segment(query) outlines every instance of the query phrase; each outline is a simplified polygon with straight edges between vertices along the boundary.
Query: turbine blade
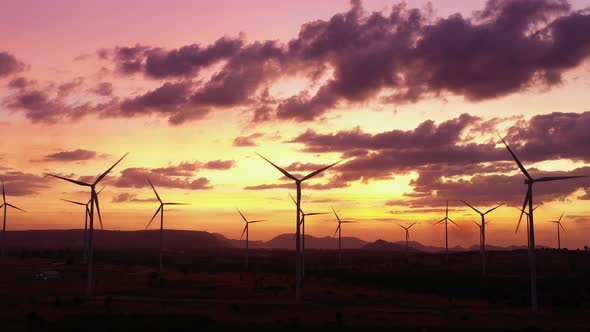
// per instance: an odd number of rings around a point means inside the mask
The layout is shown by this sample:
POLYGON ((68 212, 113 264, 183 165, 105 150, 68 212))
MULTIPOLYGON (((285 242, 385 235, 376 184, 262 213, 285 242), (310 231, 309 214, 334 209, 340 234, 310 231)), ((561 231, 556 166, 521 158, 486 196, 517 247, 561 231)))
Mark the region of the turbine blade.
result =
POLYGON ((518 232, 519 226, 522 220, 523 213, 524 214, 526 214, 528 218, 528 213, 525 212, 526 206, 528 204, 530 197, 530 190, 527 189, 527 193, 525 197, 525 201, 524 201, 522 209, 520 209, 521 213, 517 225, 515 232, 516 233, 518 232))
POLYGON ((479 214, 483 214, 480 211, 465 201, 461 200, 461 202, 462 202, 466 205, 468 206, 479 214))
POLYGON ((587 176, 565 176, 563 177, 543 177, 535 180, 535 182, 543 182, 561 180, 568 179, 583 178, 587 176))
POLYGON ((294 204, 297 204, 295 199, 294 198, 291 194, 290 192, 288 193, 294 204))
POLYGON ((83 182, 81 181, 71 179, 56 175, 47 173, 44 173, 45 175, 60 179, 76 184, 82 186, 86 186, 90 187, 92 185, 83 182))
POLYGON ((462 230, 462 227, 460 226, 456 223, 450 218, 448 218, 448 220, 460 229, 462 230))
POLYGON ((159 202, 162 203, 162 201, 154 187, 150 179, 148 177, 147 179, 156 196, 159 202))
POLYGON ((406 227, 403 226, 398 224, 398 226, 406 230, 407 230, 406 227))
POLYGON ((561 216, 559 217, 558 222, 561 222, 563 216, 565 212, 562 212, 561 216))
POLYGON ((285 170, 272 162, 263 156, 256 152, 256 154, 269 163, 277 169, 287 177, 295 181, 297 181, 299 180, 285 170))
POLYGON ((246 224, 240 237, 240 239, 241 241, 248 227, 248 224, 246 224))
POLYGON ((105 230, 103 228, 103 224, 100 210, 98 196, 95 194, 94 198, 96 206, 96 210, 99 218, 99 222, 100 224, 101 230, 105 230))
POLYGON ((21 211, 26 213, 26 211, 13 205, 9 203, 4 203, 5 205, 21 211))
POLYGON ((255 221, 250 221, 248 222, 249 224, 254 223, 264 222, 268 220, 253 220, 255 221))
POLYGON ((242 218, 247 224, 248 222, 248 221, 245 217, 241 212, 240 210, 236 208, 236 209, 242 218))
POLYGON ((535 208, 534 206, 533 211, 535 210, 542 205, 544 204, 542 203, 538 204, 535 208))
POLYGON ((156 211, 153 216, 150 220, 145 229, 147 230, 154 219, 160 211, 162 207, 162 205, 160 205, 158 209, 156 211))
POLYGON ((502 137, 498 134, 498 135, 512 156, 515 161, 522 172, 529 180, 533 180, 533 179, 529 174, 523 165, 511 149, 502 137))
POLYGON ((448 199, 446 202, 446 217, 448 217, 448 199))
POLYGON ((311 173, 310 173, 301 179, 301 181, 304 181, 326 170, 338 164, 344 160, 341 160, 337 162, 324 167, 311 173))
POLYGON ((107 187, 105 186, 104 186, 96 193, 97 195, 97 196, 107 187))
POLYGON ((558 223, 558 224, 564 232, 566 231, 562 224, 560 223, 558 223))
POLYGON ((319 215, 325 215, 330 213, 308 213, 304 215, 308 216, 319 215))
POLYGON ((168 202, 166 203, 162 203, 165 205, 192 205, 189 203, 182 203, 172 202, 168 202))
POLYGON ((65 199, 60 199, 63 201, 68 202, 79 205, 85 206, 87 204, 79 202, 65 199))
POLYGON ((110 171, 126 157, 129 153, 125 153, 121 158, 106 171, 97 178, 94 183, 95 185, 99 183, 110 171))
POLYGON ((416 222, 412 223, 409 227, 408 225, 408 229, 409 229, 418 223, 416 222))
POLYGON ((3 179, 2 180, 2 187, 3 203, 7 202, 6 201, 5 190, 5 187, 3 179))
POLYGON ((335 232, 333 236, 334 239, 336 235, 337 234, 339 229, 340 229, 340 225, 337 226, 339 227, 337 227, 335 232))
POLYGON ((497 206, 486 211, 484 214, 485 215, 504 205, 506 203, 502 203, 498 205, 497 206))
POLYGON ((477 222, 472 220, 473 223, 477 226, 481 228, 481 227, 477 222))
POLYGON ((333 207, 331 207, 333 211, 333 212, 336 217, 338 221, 338 222, 342 222, 341 221, 335 210, 334 211, 333 207))
POLYGON ((342 220, 341 223, 356 223, 359 221, 351 220, 342 220))

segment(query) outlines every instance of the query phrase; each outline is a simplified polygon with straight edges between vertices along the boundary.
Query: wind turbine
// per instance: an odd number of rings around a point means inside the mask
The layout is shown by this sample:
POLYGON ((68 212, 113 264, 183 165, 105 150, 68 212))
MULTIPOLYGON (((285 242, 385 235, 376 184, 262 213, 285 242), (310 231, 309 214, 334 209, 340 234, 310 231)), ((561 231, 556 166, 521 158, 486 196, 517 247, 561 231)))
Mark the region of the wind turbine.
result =
POLYGON ((164 210, 164 205, 189 205, 185 203, 163 202, 157 192, 149 178, 147 178, 148 181, 156 196, 160 204, 158 208, 149 222, 146 227, 146 231, 159 212, 160 214, 160 219, 159 248, 159 269, 160 274, 163 268, 163 232, 164 210))
POLYGON ((439 221, 435 223, 435 225, 439 224, 443 222, 444 222, 445 226, 445 260, 448 261, 448 221, 449 221, 459 228, 462 229, 459 225, 455 223, 452 219, 448 217, 448 201, 447 199, 445 217, 439 221))
POLYGON ((4 181, 2 179, 2 192, 3 202, 1 206, 0 204, 0 208, 4 207, 3 218, 2 240, 2 247, 0 251, 0 256, 4 256, 5 235, 6 231, 6 226, 7 208, 10 207, 18 210, 23 212, 27 212, 26 211, 11 204, 6 202, 6 197, 4 181))
POLYGON ((258 153, 255 153, 278 170, 285 176, 295 182, 297 195, 296 204, 296 266, 295 277, 296 281, 295 288, 296 303, 301 301, 301 294, 300 290, 302 282, 302 271, 301 248, 301 218, 300 214, 301 200, 301 184, 305 181, 322 172, 334 166, 342 161, 342 160, 324 167, 312 172, 301 178, 296 177, 258 153))
POLYGON ((409 240, 410 238, 409 229, 415 225, 417 223, 415 222, 408 226, 398 225, 399 226, 405 230, 405 250, 407 253, 409 246, 409 240))
MULTIPOLYGON (((526 225, 527 229, 526 233, 527 237, 527 246, 528 246, 530 242, 529 235, 529 213, 525 210, 518 207, 515 207, 515 208, 526 216, 526 225)), ((518 232, 520 223, 520 218, 515 231, 516 234, 518 232)), ((543 203, 539 204, 535 207, 534 206, 533 211, 537 209, 538 207, 542 205, 542 204, 543 203)))
MULTIPOLYGON (((85 220, 84 224, 83 245, 83 256, 85 262, 87 258, 87 238, 88 220, 90 212, 89 205, 91 204, 92 200, 93 199, 90 200, 86 203, 64 199, 62 199, 63 201, 71 203, 77 205, 84 206, 85 208, 85 220)), ((104 186, 100 191, 97 192, 97 196, 104 190, 104 186)), ((101 230, 103 230, 103 225, 101 220, 99 220, 100 222, 101 230)))
POLYGON ((89 187, 91 192, 90 203, 89 226, 88 235, 88 258, 87 265, 88 263, 87 286, 87 296, 91 297, 93 293, 93 242, 94 220, 94 208, 96 205, 96 210, 100 221, 102 224, 102 221, 99 204, 98 195, 95 189, 97 184, 117 165, 129 154, 127 153, 103 173, 99 175, 93 183, 88 183, 81 181, 71 179, 53 174, 45 173, 45 175, 64 180, 80 186, 89 187))
POLYGON ((562 213, 558 220, 554 221, 550 221, 551 223, 555 223, 557 226, 557 232, 558 246, 558 250, 562 249, 561 248, 560 243, 560 228, 564 230, 562 231, 565 231, 565 229, 562 225, 561 222, 562 216, 563 218, 564 213, 562 213))
POLYGON ((246 269, 248 269, 249 263, 249 225, 253 223, 257 223, 267 221, 265 220, 258 220, 248 221, 238 208, 236 208, 236 209, 244 221, 245 222, 245 226, 240 238, 241 241, 245 233, 246 237, 246 252, 245 263, 246 269))
POLYGON ((486 257, 485 236, 485 225, 487 224, 485 221, 485 215, 493 211, 501 206, 505 204, 505 203, 500 204, 484 212, 482 212, 477 209, 465 201, 461 200, 464 204, 468 206, 477 213, 481 216, 480 235, 480 251, 482 255, 482 276, 486 276, 487 272, 486 267, 486 257))
MULTIPOLYGON (((305 275, 305 222, 305 216, 323 215, 328 213, 304 213, 304 211, 300 209, 301 217, 302 234, 301 251, 301 269, 302 277, 306 276, 305 275)), ((297 203, 291 194, 289 192, 289 195, 291 198, 294 204, 297 205, 297 203)))
POLYGON ((528 203, 529 215, 529 255, 531 287, 531 305, 533 311, 537 311, 538 307, 537 297, 536 280, 535 246, 534 231, 533 194, 533 184, 537 182, 544 182, 568 179, 581 178, 585 176, 573 176, 551 177, 543 177, 535 179, 529 174, 523 165, 501 136, 498 134, 501 140, 506 147, 521 171, 525 176, 524 184, 527 185, 527 191, 519 220, 520 224, 525 209, 528 203))
POLYGON ((342 247, 341 243, 342 237, 341 230, 342 232, 341 225, 343 223, 351 223, 354 221, 346 220, 341 220, 334 209, 332 207, 332 210, 337 219, 338 223, 337 229, 336 230, 333 236, 333 239, 338 233, 338 243, 339 251, 338 264, 341 265, 342 263, 342 247))

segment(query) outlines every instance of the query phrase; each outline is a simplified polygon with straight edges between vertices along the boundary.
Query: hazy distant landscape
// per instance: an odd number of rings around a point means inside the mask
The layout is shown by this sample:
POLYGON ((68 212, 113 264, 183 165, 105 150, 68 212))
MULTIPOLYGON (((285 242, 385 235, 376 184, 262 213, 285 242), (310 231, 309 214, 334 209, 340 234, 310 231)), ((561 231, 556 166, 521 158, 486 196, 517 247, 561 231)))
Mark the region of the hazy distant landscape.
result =
MULTIPOLYGON (((82 238, 83 230, 48 230, 8 231, 6 245, 8 250, 33 249, 63 249, 78 250, 82 245, 82 238)), ((170 249, 208 249, 231 248, 244 248, 244 241, 235 239, 229 239, 220 234, 203 231, 173 230, 164 230, 165 240, 165 248, 170 249)), ((117 231, 106 230, 95 232, 95 245, 97 249, 137 249, 158 248, 159 231, 155 230, 141 231, 117 231)), ((353 237, 342 237, 342 248, 381 251, 405 251, 405 241, 389 242, 382 240, 370 242, 353 237)), ((268 241, 250 241, 250 248, 293 250, 295 243, 295 234, 281 234, 268 241)), ((311 235, 306 235, 306 249, 334 250, 338 249, 338 240, 331 237, 315 237, 311 235)), ((429 253, 444 252, 444 247, 427 246, 411 240, 409 244, 412 252, 420 252, 429 253)), ((527 246, 512 246, 504 247, 487 244, 488 250, 524 250, 527 246)), ((477 244, 467 248, 458 246, 448 248, 452 252, 469 251, 480 251, 477 244)), ((542 245, 536 248, 544 248, 542 245)))

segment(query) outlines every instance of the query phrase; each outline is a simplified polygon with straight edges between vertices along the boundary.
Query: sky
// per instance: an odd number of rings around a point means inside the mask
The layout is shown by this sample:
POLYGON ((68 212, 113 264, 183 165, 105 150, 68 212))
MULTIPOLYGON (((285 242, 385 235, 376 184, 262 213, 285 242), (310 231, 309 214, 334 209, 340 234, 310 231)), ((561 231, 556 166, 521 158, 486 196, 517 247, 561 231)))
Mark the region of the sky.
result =
MULTIPOLYGON (((444 226, 432 224, 443 218, 448 200, 450 217, 461 227, 449 226, 450 245, 470 246, 478 242, 477 216, 461 200, 483 210, 506 204, 488 215, 487 242, 496 245, 525 245, 526 233, 515 230, 526 189, 523 176, 496 134, 502 134, 533 176, 590 175, 590 113, 587 93, 590 81, 590 1, 542 0, 436 1, 272 1, 268 0, 168 1, 65 1, 7 0, 0 15, 0 176, 5 182, 7 201, 27 211, 8 210, 7 230, 81 228, 84 211, 59 199, 86 200, 90 197, 84 188, 43 175, 49 173, 90 181, 129 151, 129 155, 104 179, 100 199, 105 229, 126 230, 144 229, 158 206, 146 178, 150 178, 163 200, 191 203, 166 211, 165 228, 210 231, 238 239, 244 226, 235 208, 239 208, 248 218, 269 220, 250 229, 250 240, 266 240, 295 230, 294 207, 287 194, 296 192, 293 185, 255 152, 300 176, 342 159, 339 165, 303 184, 303 211, 330 212, 332 206, 342 218, 358 221, 344 226, 342 236, 403 241, 403 226, 415 222, 410 238, 428 245, 444 245, 444 226)), ((565 211, 561 244, 572 249, 590 245, 590 179, 535 184, 534 194, 536 236, 538 245, 556 246, 555 220, 565 211)), ((337 224, 330 214, 307 219, 306 231, 313 236, 332 236, 337 224)))

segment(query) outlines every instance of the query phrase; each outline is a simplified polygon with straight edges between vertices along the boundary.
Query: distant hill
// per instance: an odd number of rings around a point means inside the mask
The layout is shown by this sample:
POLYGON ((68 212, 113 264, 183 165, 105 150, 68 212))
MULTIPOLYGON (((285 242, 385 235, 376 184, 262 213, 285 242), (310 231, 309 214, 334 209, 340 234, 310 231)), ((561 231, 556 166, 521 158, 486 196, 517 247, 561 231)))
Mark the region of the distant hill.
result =
MULTIPOLYGON (((81 248, 83 240, 83 230, 31 230, 29 231, 9 231, 6 235, 6 244, 8 248, 46 249, 81 248)), ((159 230, 137 231, 118 231, 104 230, 106 231, 95 230, 93 234, 93 241, 96 249, 140 249, 159 248, 159 230)), ((164 235, 164 239, 166 248, 193 249, 235 247, 233 242, 225 237, 202 231, 165 230, 164 235)))
MULTIPOLYGON (((72 229, 70 230, 46 230, 8 231, 6 235, 6 248, 49 249, 82 248, 83 230, 72 229)), ((221 234, 202 231, 172 230, 164 230, 165 247, 169 249, 186 249, 245 248, 245 240, 229 239, 221 234)), ((129 231, 95 230, 94 235, 95 249, 155 249, 159 247, 159 230, 137 231, 129 231)), ((405 251, 405 245, 404 241, 391 242, 380 240, 369 242, 353 237, 342 237, 342 249, 357 249, 381 251, 405 251)), ((250 241, 249 248, 294 250, 295 246, 295 234, 282 234, 268 241, 250 241)), ((338 249, 338 239, 330 237, 317 237, 305 235, 306 249, 327 250, 333 250, 338 249)), ((427 246, 415 241, 409 241, 409 248, 416 252, 434 253, 444 251, 444 247, 427 246)), ((502 247, 487 244, 487 251, 526 250, 526 246, 514 246, 502 247)), ((479 251, 479 245, 474 245, 467 248, 458 246, 448 249, 452 252, 479 251)), ((544 246, 536 246, 540 248, 547 248, 544 246)))
MULTIPOLYGON (((338 249, 338 238, 326 237, 319 238, 309 235, 305 235, 305 245, 306 249, 327 250, 334 249, 338 249)), ((262 246, 263 248, 272 249, 291 249, 295 248, 295 234, 282 234, 266 242, 262 246)), ((366 241, 353 237, 342 237, 342 249, 359 249, 366 245, 366 241)))
MULTIPOLYGON (((366 250, 377 251, 406 251, 405 243, 401 244, 390 242, 383 240, 379 239, 379 240, 367 244, 360 249, 366 250)), ((408 251, 414 252, 418 252, 418 250, 408 245, 408 251)))
MULTIPOLYGON (((369 243, 362 247, 363 250, 388 251, 405 251, 405 241, 390 242, 380 239, 376 241, 369 243)), ((410 241, 407 246, 414 252, 436 253, 445 251, 445 247, 427 246, 415 241, 410 241)), ((486 251, 503 251, 522 250, 526 250, 527 246, 512 246, 504 247, 486 244, 486 251)), ((479 251, 480 249, 479 245, 473 245, 468 248, 464 248, 460 246, 450 247, 449 252, 479 251)), ((538 244, 537 249, 546 248, 546 247, 538 244)))

